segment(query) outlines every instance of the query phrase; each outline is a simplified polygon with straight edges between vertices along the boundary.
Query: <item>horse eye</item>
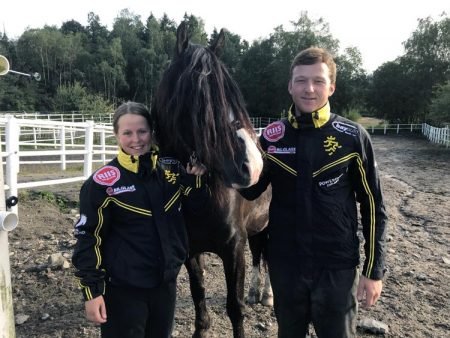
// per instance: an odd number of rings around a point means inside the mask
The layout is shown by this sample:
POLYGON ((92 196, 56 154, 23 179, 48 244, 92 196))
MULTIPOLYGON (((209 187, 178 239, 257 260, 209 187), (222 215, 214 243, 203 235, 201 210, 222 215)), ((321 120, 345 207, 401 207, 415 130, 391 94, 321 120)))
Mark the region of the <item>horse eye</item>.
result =
POLYGON ((232 122, 232 126, 237 130, 241 129, 242 128, 241 126, 241 122, 239 120, 235 120, 232 122))

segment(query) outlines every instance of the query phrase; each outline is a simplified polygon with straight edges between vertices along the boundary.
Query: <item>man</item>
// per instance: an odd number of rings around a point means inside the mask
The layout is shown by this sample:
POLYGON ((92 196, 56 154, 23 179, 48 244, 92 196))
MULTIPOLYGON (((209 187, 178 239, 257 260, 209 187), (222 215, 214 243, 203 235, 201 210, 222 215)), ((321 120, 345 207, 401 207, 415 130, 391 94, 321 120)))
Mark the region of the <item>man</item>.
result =
POLYGON ((241 191, 242 195, 249 199, 257 198, 271 183, 272 197, 269 214, 269 232, 268 253, 269 271, 274 293, 274 306, 279 329, 278 338, 305 337, 311 321, 318 337, 355 337, 358 300, 366 307, 374 305, 381 293, 384 270, 385 248, 386 214, 372 146, 368 133, 358 124, 330 112, 329 97, 335 92, 336 66, 331 55, 325 50, 318 48, 309 48, 297 54, 291 66, 288 89, 293 101, 288 118, 273 123, 266 128, 261 137, 261 145, 265 155, 264 171, 256 185, 241 191), (359 202, 362 227, 365 240, 365 260, 361 272, 358 267, 360 262, 359 253, 357 202, 359 202))

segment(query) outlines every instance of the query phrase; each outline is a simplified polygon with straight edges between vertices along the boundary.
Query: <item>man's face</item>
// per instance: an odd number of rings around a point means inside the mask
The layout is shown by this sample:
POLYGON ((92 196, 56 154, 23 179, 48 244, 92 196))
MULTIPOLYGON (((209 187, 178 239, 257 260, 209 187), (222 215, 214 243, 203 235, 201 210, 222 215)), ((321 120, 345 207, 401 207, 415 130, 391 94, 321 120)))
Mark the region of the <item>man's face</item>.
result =
POLYGON ((329 74, 329 67, 324 63, 317 63, 312 65, 299 65, 294 67, 291 79, 288 84, 288 90, 296 107, 296 112, 312 113, 322 107, 327 103, 328 99, 334 92, 335 88, 335 84, 332 85, 329 74))

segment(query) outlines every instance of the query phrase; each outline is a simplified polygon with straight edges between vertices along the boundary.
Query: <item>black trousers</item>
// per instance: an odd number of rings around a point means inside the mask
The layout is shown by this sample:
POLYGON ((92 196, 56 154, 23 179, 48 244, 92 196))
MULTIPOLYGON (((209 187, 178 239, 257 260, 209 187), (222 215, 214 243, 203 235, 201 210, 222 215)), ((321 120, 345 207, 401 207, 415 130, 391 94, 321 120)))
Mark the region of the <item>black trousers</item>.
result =
POLYGON ((107 285, 105 296, 105 300, 107 313, 107 322, 101 325, 101 338, 170 338, 172 333, 175 309, 176 297, 176 280, 150 289, 144 289, 125 287, 120 287, 107 285))
POLYGON ((269 264, 269 272, 272 284, 274 296, 274 308, 278 326, 278 338, 296 338, 305 337, 308 332, 309 324, 312 323, 318 338, 345 338, 356 337, 356 319, 358 303, 356 297, 359 275, 357 268, 346 270, 330 270, 311 267, 301 267, 301 261, 295 264, 281 260, 270 259, 269 264))

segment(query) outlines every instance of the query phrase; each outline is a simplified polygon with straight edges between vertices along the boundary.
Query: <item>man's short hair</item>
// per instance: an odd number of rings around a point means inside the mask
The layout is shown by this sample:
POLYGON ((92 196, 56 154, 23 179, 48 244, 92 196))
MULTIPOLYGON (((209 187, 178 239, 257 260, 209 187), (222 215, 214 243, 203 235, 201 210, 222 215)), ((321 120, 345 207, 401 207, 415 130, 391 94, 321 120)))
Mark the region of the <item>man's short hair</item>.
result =
POLYGON ((312 65, 318 63, 325 63, 329 68, 329 76, 332 84, 335 84, 336 80, 336 65, 334 61, 333 56, 326 50, 322 48, 315 47, 311 47, 304 50, 297 54, 291 64, 290 71, 290 76, 292 79, 293 70, 296 66, 303 65, 312 65))

